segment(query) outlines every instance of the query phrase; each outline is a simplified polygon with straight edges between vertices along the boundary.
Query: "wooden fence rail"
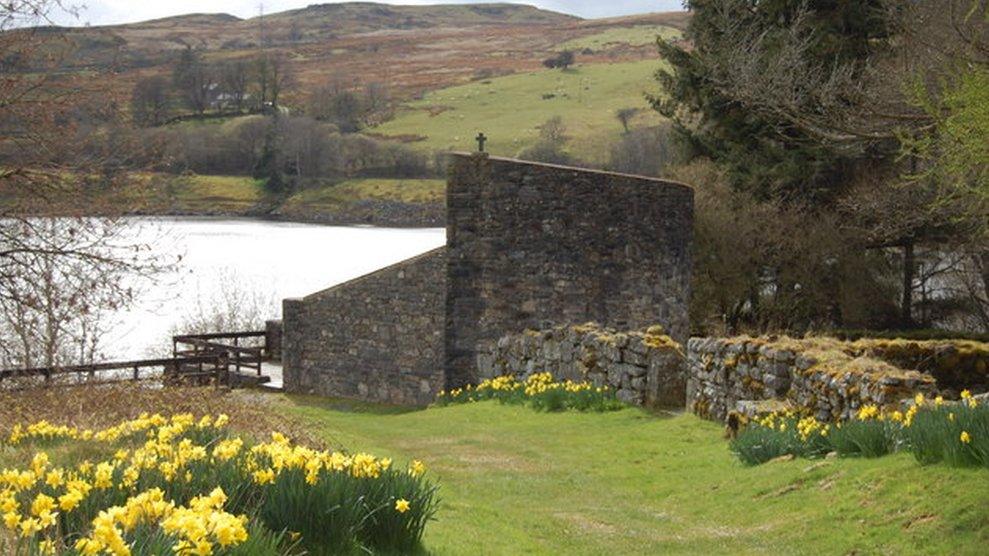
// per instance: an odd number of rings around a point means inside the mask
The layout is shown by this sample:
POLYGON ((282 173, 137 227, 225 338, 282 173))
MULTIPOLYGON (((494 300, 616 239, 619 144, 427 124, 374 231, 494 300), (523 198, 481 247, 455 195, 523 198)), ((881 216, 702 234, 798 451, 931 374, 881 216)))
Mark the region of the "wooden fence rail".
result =
POLYGON ((200 369, 212 370, 218 380, 225 379, 221 371, 227 367, 227 361, 223 357, 215 355, 203 355, 199 356, 114 362, 58 367, 47 367, 0 370, 0 382, 7 379, 42 377, 49 382, 53 377, 69 375, 87 375, 92 378, 98 372, 121 370, 129 370, 133 372, 129 377, 133 380, 141 380, 141 370, 162 368, 166 374, 171 373, 182 374, 183 370, 193 365, 200 369))
POLYGON ((240 373, 244 368, 255 372, 259 378, 262 374, 262 362, 268 359, 268 349, 265 341, 260 347, 241 346, 239 341, 249 339, 261 339, 266 340, 266 332, 261 331, 218 333, 191 335, 181 335, 173 337, 173 357, 196 357, 204 355, 222 355, 226 357, 235 372, 240 373), (232 343, 222 341, 232 341, 232 343))
POLYGON ((266 338, 266 331, 244 331, 242 332, 229 332, 198 334, 177 335, 173 337, 173 340, 191 339, 214 340, 232 339, 236 341, 240 339, 257 338, 266 338))
POLYGON ((53 377, 71 375, 87 375, 87 383, 94 381, 98 372, 130 370, 131 374, 125 378, 116 378, 116 380, 141 380, 141 370, 163 368, 164 378, 194 379, 198 382, 212 382, 216 384, 231 384, 231 368, 237 376, 242 378, 241 369, 253 371, 261 380, 263 362, 269 359, 266 331, 248 331, 243 332, 217 333, 173 336, 173 357, 167 358, 67 366, 0 370, 0 383, 7 379, 44 377, 45 383, 50 382, 53 377), (262 339, 261 346, 241 346, 241 341, 262 339))

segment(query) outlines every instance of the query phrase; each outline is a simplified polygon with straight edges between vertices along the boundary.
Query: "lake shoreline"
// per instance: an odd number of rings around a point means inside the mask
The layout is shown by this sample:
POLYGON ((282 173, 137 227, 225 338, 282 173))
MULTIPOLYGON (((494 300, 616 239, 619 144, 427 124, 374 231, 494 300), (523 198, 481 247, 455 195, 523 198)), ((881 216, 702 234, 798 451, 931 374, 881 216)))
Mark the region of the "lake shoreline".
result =
POLYGON ((413 229, 441 228, 446 226, 445 214, 437 217, 438 210, 424 211, 406 216, 371 215, 363 216, 351 214, 327 212, 305 213, 293 213, 289 214, 278 212, 247 210, 243 211, 223 210, 208 211, 190 210, 149 210, 129 211, 123 216, 132 217, 162 217, 187 218, 205 217, 212 218, 253 219, 264 221, 346 227, 354 226, 380 228, 413 229))
POLYGON ((106 191, 82 190, 67 205, 55 205, 17 191, 0 191, 0 203, 11 215, 20 217, 74 215, 189 216, 242 217, 336 226, 364 225, 395 228, 423 228, 444 227, 446 223, 445 181, 436 179, 392 179, 358 178, 331 184, 316 185, 278 194, 268 193, 258 181, 245 176, 208 176, 202 175, 180 176, 155 174, 145 175, 134 174, 117 187, 106 191))

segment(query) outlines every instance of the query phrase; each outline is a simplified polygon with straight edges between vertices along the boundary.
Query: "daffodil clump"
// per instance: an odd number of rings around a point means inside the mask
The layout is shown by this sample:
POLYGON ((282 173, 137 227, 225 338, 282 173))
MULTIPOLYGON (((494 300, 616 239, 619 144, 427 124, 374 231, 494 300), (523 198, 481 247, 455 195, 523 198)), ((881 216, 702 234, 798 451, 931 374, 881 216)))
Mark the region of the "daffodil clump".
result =
POLYGON ((226 416, 196 418, 189 413, 169 417, 148 414, 97 432, 43 422, 14 427, 0 452, 24 461, 20 467, 0 469, 0 554, 163 554, 194 555, 245 554, 256 555, 354 553, 361 551, 414 551, 436 507, 435 488, 424 476, 425 466, 416 460, 404 468, 369 454, 318 450, 294 444, 282 434, 273 433, 269 442, 256 442, 231 434, 226 416))
POLYGON ((497 400, 502 403, 526 405, 538 410, 551 411, 576 410, 581 411, 608 411, 621 409, 626 406, 617 399, 614 391, 606 386, 598 387, 588 382, 555 381, 550 372, 531 374, 523 382, 510 375, 484 380, 476 386, 469 385, 464 388, 438 393, 436 404, 441 406, 491 400, 497 400))
POLYGON ((989 405, 981 404, 966 389, 957 402, 946 402, 941 396, 930 399, 919 393, 906 410, 884 410, 874 405, 866 405, 860 408, 853 419, 836 423, 823 423, 810 416, 791 410, 771 414, 747 423, 731 444, 731 449, 746 464, 758 464, 785 455, 814 458, 834 452, 842 456, 878 457, 897 451, 909 451, 924 465, 943 461, 956 466, 989 466, 989 405))

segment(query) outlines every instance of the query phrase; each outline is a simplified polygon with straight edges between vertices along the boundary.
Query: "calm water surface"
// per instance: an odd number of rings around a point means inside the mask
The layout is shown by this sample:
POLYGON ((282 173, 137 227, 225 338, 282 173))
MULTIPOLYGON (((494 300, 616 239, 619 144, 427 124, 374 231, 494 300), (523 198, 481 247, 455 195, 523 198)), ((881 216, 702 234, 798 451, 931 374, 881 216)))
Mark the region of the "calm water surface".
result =
POLYGON ((176 269, 144 288, 133 308, 115 316, 105 356, 112 359, 141 357, 163 349, 172 330, 186 320, 187 315, 209 313, 212 308, 246 304, 254 309, 261 309, 270 318, 280 318, 282 298, 301 297, 346 281, 443 245, 445 241, 445 229, 399 229, 360 227, 337 227, 246 219, 208 218, 134 218, 132 226, 138 236, 154 245, 156 253, 175 259, 182 257, 176 269))

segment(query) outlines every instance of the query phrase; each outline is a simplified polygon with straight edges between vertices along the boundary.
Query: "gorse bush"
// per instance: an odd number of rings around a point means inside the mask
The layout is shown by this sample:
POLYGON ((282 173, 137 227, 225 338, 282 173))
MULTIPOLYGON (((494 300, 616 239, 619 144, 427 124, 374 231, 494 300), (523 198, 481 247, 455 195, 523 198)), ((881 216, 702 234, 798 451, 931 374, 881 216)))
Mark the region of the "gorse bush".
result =
POLYGON ((960 402, 948 403, 939 397, 929 401, 919 394, 906 412, 897 411, 883 412, 876 406, 868 405, 861 408, 853 420, 832 424, 821 423, 812 417, 801 417, 793 411, 772 414, 748 423, 731 443, 731 449, 744 464, 756 465, 784 455, 813 458, 834 452, 842 456, 879 457, 898 451, 910 451, 921 464, 944 462, 954 466, 980 466, 989 468, 989 406, 977 402, 968 391, 964 391, 960 402))
POLYGON ((31 459, 21 468, 0 471, 0 512, 5 533, 0 533, 0 551, 6 554, 128 554, 237 555, 332 554, 367 552, 410 552, 419 546, 426 522, 436 513, 435 487, 423 477, 424 465, 416 460, 406 469, 396 469, 390 460, 363 454, 323 451, 292 444, 283 434, 273 433, 269 442, 254 443, 229 433, 226 416, 195 418, 190 414, 167 417, 146 415, 97 432, 39 422, 26 427, 15 426, 0 453, 31 459))
POLYGON ((489 400, 494 400, 508 404, 527 405, 539 411, 562 411, 566 410, 589 411, 613 411, 626 407, 616 396, 614 391, 607 387, 596 387, 586 382, 577 383, 569 380, 562 382, 555 382, 550 372, 532 374, 522 382, 509 375, 483 381, 475 387, 470 385, 464 388, 439 393, 435 405, 442 406, 489 400))

